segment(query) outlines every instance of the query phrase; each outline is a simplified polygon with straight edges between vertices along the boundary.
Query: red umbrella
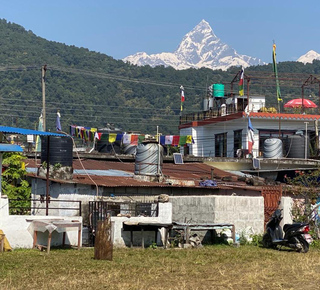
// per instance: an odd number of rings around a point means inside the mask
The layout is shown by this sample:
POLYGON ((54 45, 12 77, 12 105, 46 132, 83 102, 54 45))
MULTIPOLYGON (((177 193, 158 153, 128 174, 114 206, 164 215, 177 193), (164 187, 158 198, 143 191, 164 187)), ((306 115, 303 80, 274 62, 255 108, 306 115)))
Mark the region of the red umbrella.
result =
MULTIPOLYGON (((298 108, 302 107, 302 98, 298 98, 300 99, 295 99, 291 100, 284 105, 285 108, 298 108)), ((315 108, 318 106, 315 103, 310 100, 306 99, 303 99, 303 107, 308 108, 315 108)))

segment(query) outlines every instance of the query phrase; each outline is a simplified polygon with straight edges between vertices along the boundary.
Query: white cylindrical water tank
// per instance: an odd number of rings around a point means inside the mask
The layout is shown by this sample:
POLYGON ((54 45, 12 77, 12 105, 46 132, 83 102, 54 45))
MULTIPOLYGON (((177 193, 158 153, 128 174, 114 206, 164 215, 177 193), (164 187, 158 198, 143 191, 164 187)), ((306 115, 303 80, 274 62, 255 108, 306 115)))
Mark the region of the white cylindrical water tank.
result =
POLYGON ((146 143, 138 144, 137 149, 136 147, 135 166, 135 171, 134 173, 138 175, 155 175, 161 174, 162 170, 163 158, 163 147, 159 144, 155 142, 151 142, 153 143, 146 143))
POLYGON ((264 141, 263 152, 263 157, 266 158, 282 158, 283 156, 283 149, 282 142, 280 139, 274 138, 269 138, 264 141))

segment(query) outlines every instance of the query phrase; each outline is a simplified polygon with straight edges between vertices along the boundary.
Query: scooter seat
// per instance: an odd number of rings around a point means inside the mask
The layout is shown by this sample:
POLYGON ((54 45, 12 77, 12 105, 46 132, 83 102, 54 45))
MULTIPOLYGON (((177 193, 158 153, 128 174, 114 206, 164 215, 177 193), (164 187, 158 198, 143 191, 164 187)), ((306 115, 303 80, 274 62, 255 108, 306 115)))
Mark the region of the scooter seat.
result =
POLYGON ((293 230, 295 230, 306 225, 305 223, 295 223, 293 224, 285 224, 283 228, 283 229, 285 232, 293 230))

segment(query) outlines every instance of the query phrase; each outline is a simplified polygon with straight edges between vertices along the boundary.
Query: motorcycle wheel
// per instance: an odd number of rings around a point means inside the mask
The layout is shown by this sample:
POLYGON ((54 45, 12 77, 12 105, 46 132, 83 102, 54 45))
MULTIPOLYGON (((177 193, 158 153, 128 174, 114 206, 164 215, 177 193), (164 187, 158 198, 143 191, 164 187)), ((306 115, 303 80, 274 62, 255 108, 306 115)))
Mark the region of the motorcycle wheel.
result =
POLYGON ((263 246, 263 247, 267 248, 271 248, 272 246, 272 241, 271 236, 267 233, 266 232, 263 236, 262 242, 263 246))
POLYGON ((299 236, 297 238, 301 246, 301 249, 298 250, 298 252, 305 253, 307 253, 309 249, 309 244, 303 237, 299 236))

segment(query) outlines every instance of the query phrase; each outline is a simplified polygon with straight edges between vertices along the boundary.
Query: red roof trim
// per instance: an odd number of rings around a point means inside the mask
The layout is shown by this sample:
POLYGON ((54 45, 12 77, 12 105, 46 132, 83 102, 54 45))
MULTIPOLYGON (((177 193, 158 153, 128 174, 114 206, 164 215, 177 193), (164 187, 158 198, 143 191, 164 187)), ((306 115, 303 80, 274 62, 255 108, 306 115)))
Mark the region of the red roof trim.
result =
MULTIPOLYGON (((277 119, 281 118, 283 120, 320 120, 320 115, 302 114, 295 114, 279 113, 275 113, 251 112, 250 114, 250 118, 255 119, 277 119)), ((213 124, 247 117, 247 114, 244 112, 237 112, 239 113, 229 114, 231 115, 221 116, 204 120, 194 121, 180 125, 179 128, 180 130, 185 128, 198 127, 204 126, 209 124, 213 124)))
MULTIPOLYGON (((250 114, 250 118, 274 119, 278 119, 280 118, 284 120, 318 120, 320 119, 320 115, 302 114, 297 114, 277 113, 264 113, 260 112, 256 113, 255 112, 251 112, 250 114)), ((246 116, 245 112, 242 116, 246 116)))
POLYGON ((242 118, 242 112, 238 112, 238 113, 231 114, 223 116, 220 116, 213 118, 203 120, 195 121, 188 123, 183 124, 179 126, 179 129, 181 129, 193 127, 197 127, 204 126, 210 124, 218 123, 232 120, 242 118))

